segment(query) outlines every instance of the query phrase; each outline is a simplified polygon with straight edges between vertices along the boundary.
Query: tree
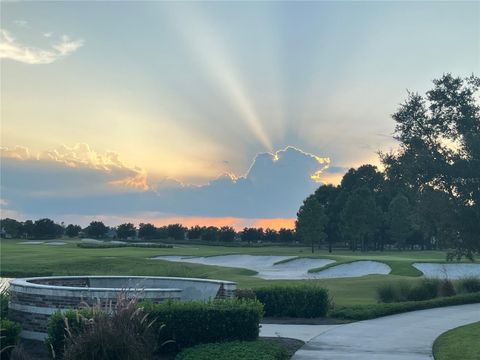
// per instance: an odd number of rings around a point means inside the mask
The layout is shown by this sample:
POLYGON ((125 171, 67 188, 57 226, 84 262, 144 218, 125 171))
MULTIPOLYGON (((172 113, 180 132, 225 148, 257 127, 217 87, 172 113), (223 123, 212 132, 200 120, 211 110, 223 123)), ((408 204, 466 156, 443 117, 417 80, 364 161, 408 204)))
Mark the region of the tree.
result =
POLYGON ((79 232, 82 230, 81 226, 77 225, 70 224, 66 227, 65 232, 65 233, 68 237, 72 238, 78 236, 79 232))
POLYGON ((333 244, 340 239, 340 232, 339 225, 341 212, 341 208, 337 199, 342 190, 341 187, 337 187, 332 185, 322 185, 315 191, 314 195, 317 200, 323 207, 328 218, 328 220, 325 226, 326 239, 329 248, 329 252, 331 253, 333 244))
POLYGON ((9 218, 5 218, 0 220, 0 229, 4 230, 7 234, 14 238, 20 237, 22 235, 21 231, 22 225, 23 224, 14 219, 9 218))
POLYGON ((220 242, 233 242, 235 238, 236 234, 236 232, 234 228, 229 226, 222 226, 218 231, 218 237, 220 242))
POLYGON ((480 251, 480 238, 476 234, 480 233, 480 183, 479 179, 480 159, 480 106, 478 102, 480 85, 480 78, 473 76, 464 79, 447 74, 433 81, 434 87, 423 96, 417 93, 408 93, 407 99, 398 109, 392 117, 396 121, 395 138, 401 143, 398 151, 382 155, 382 161, 388 178, 412 192, 419 198, 427 191, 439 191, 447 196, 451 206, 442 210, 450 213, 449 218, 454 220, 457 235, 453 240, 456 253, 460 257, 464 255, 472 259, 474 253, 480 251))
POLYGON ((61 236, 63 232, 63 228, 59 225, 55 224, 53 220, 46 218, 45 218, 34 221, 33 234, 36 238, 41 239, 55 238, 56 237, 61 236))
POLYGON ((205 227, 202 227, 198 225, 197 225, 190 227, 190 229, 188 230, 187 235, 188 239, 193 240, 197 239, 201 239, 202 235, 205 230, 205 227))
POLYGON ((301 241, 305 243, 311 244, 311 251, 314 252, 314 245, 316 241, 320 245, 324 240, 326 236, 325 231, 325 226, 328 220, 328 218, 321 204, 317 201, 316 196, 312 195, 305 199, 297 214, 296 227, 296 231, 301 241))
POLYGON ((407 241, 412 232, 411 219, 411 209, 407 198, 403 195, 399 194, 392 200, 389 206, 388 213, 388 222, 389 228, 388 232, 391 239, 397 246, 400 249, 404 249, 407 241))
POLYGON ((361 243, 361 250, 365 251, 368 243, 373 240, 373 238, 378 222, 379 213, 372 193, 367 187, 362 187, 357 189, 349 196, 341 215, 342 221, 342 232, 346 238, 350 240, 350 248, 354 251, 358 248, 358 244, 361 243))
POLYGON ((22 223, 22 224, 20 232, 21 232, 21 236, 24 237, 29 238, 33 236, 33 234, 34 224, 32 220, 27 220, 22 223))
POLYGON ((205 227, 202 233, 201 238, 204 241, 210 242, 214 242, 218 241, 218 233, 219 229, 217 227, 213 226, 208 226, 210 227, 205 227))
POLYGON ((139 226, 138 236, 143 239, 154 239, 157 235, 157 230, 153 224, 147 223, 140 223, 139 226))
POLYGON ((274 243, 278 241, 279 237, 279 235, 277 231, 273 229, 268 228, 265 230, 264 237, 265 241, 267 242, 274 243))
POLYGON ((108 230, 107 226, 105 226, 103 222, 99 221, 92 221, 86 229, 85 229, 88 235, 89 236, 95 238, 104 238, 108 230))
POLYGON ((136 230, 135 226, 131 223, 126 223, 119 225, 117 228, 117 237, 121 239, 125 239, 132 238, 136 236, 136 230))
POLYGON ((248 242, 249 245, 253 242, 262 240, 264 235, 263 230, 262 228, 248 228, 246 227, 242 230, 241 235, 241 240, 244 241, 248 242))
POLYGON ((295 234, 294 230, 291 229, 281 228, 278 233, 279 241, 279 242, 284 243, 293 243, 295 240, 295 234))
POLYGON ((185 234, 187 229, 180 224, 171 224, 167 226, 168 237, 177 240, 184 240, 185 238, 185 234))

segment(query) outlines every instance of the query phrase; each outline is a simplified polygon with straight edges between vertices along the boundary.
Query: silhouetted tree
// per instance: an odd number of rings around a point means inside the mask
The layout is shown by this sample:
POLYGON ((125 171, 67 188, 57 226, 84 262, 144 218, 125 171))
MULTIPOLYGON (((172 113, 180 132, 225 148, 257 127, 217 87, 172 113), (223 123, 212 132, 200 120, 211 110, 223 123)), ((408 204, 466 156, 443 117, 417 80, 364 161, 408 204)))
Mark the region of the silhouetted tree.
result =
POLYGON ((65 229, 65 233, 68 237, 72 238, 78 236, 79 232, 82 230, 81 226, 72 224, 69 224, 65 229))
POLYGON ((170 238, 172 238, 176 240, 181 240, 185 239, 185 234, 187 229, 180 224, 171 224, 167 226, 168 236, 170 238))
POLYGON ((407 241, 412 232, 411 220, 412 212, 407 198, 403 195, 399 194, 392 200, 389 206, 388 213, 388 225, 389 227, 388 232, 391 239, 396 245, 400 249, 404 249, 407 241))
POLYGON ((205 228, 198 225, 197 225, 190 227, 187 233, 187 235, 188 239, 193 240, 197 239, 201 239, 203 233, 205 229, 205 228))
POLYGON ((22 223, 21 223, 14 219, 9 218, 5 218, 0 220, 0 228, 4 230, 7 234, 14 238, 21 237, 22 233, 21 231, 22 227, 22 223))
POLYGON ((233 227, 227 226, 222 226, 218 231, 218 238, 220 242, 233 242, 235 238, 236 234, 236 232, 233 227))
POLYGON ((270 242, 273 243, 278 242, 279 238, 279 235, 277 231, 273 229, 267 228, 264 233, 264 238, 266 242, 270 242))
POLYGON ((108 230, 108 227, 104 225, 104 223, 100 221, 92 221, 86 229, 85 229, 88 236, 95 238, 104 238, 108 230))
POLYGON ((293 243, 295 240, 295 234, 294 230, 291 229, 281 228, 278 233, 279 241, 283 243, 293 243))
POLYGON ((135 226, 131 223, 126 223, 119 225, 117 228, 117 237, 121 239, 123 239, 132 238, 136 236, 136 230, 135 226))
POLYGON ((365 187, 361 187, 351 193, 342 211, 342 232, 345 237, 350 240, 350 248, 354 251, 358 248, 358 244, 361 243, 361 250, 365 251, 368 243, 372 241, 377 227, 379 214, 372 191, 365 187))
POLYGON ((152 224, 148 223, 140 223, 139 226, 138 236, 141 238, 146 239, 153 239, 157 237, 157 231, 156 227, 152 224))
POLYGON ((54 238, 62 235, 63 229, 59 224, 55 224, 53 220, 46 218, 45 218, 34 221, 33 234, 36 238, 43 239, 54 238))
POLYGON ((296 227, 296 233, 298 234, 300 241, 311 245, 311 251, 314 252, 314 244, 318 242, 319 248, 326 236, 325 229, 328 219, 323 207, 317 200, 315 196, 311 195, 305 199, 297 214, 296 227))
POLYGON ((435 87, 423 96, 417 93, 409 93, 406 101, 401 105, 392 117, 396 122, 395 137, 401 144, 398 152, 381 155, 388 179, 415 194, 420 200, 423 193, 432 190, 445 193, 451 206, 442 209, 450 213, 448 217, 453 220, 457 235, 452 240, 458 257, 466 256, 472 260, 474 253, 480 251, 480 189, 479 173, 480 165, 480 106, 478 100, 480 85, 480 78, 473 76, 464 79, 447 74, 433 81, 435 87))

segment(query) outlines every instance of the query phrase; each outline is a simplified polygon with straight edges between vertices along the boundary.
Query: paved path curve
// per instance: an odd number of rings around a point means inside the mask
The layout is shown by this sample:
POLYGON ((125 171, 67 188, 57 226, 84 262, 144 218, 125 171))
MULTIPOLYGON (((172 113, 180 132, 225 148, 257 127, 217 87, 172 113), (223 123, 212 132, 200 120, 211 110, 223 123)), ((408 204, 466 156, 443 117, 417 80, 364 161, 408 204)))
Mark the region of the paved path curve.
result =
POLYGON ((456 306, 417 311, 342 325, 280 325, 266 324, 262 325, 261 336, 278 336, 295 338, 308 342, 294 354, 294 360, 405 360, 433 360, 432 349, 434 340, 443 333, 451 329, 467 324, 480 321, 480 303, 456 306))

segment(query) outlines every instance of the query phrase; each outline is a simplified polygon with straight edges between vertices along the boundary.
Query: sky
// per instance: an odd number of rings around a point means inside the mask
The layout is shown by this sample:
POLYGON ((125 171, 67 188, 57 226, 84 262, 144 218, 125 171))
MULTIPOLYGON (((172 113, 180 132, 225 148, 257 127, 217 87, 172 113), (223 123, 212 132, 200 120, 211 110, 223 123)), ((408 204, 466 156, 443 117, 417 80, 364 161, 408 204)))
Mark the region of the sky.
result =
POLYGON ((393 112, 406 97, 407 90, 424 92, 431 87, 431 81, 448 72, 463 77, 480 71, 480 2, 61 2, 0 2, 1 112, 0 215, 21 219, 47 217, 60 221, 86 224, 96 218, 113 225, 126 221, 141 222, 228 225, 236 226, 291 227, 302 200, 324 182, 337 184, 348 169, 367 163, 379 164, 377 151, 395 150, 393 112))

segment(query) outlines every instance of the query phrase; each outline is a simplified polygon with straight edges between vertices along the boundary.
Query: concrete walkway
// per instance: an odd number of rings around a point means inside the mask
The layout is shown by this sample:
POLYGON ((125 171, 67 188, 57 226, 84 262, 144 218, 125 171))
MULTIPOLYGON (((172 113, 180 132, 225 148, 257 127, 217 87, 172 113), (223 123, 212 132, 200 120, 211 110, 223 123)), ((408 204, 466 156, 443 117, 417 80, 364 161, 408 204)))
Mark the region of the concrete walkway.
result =
POLYGON ((474 322, 480 321, 480 303, 456 306, 424 310, 389 316, 376 319, 341 325, 262 325, 261 336, 282 336, 300 339, 307 342, 301 349, 297 351, 292 359, 297 360, 407 360, 432 360, 432 346, 435 339, 443 333, 451 329, 474 322), (298 329, 298 336, 294 333, 298 329), (312 335, 311 339, 307 338, 312 335))

